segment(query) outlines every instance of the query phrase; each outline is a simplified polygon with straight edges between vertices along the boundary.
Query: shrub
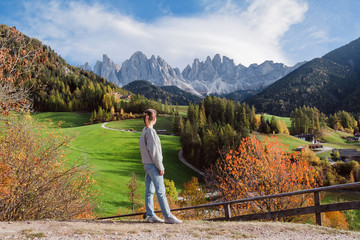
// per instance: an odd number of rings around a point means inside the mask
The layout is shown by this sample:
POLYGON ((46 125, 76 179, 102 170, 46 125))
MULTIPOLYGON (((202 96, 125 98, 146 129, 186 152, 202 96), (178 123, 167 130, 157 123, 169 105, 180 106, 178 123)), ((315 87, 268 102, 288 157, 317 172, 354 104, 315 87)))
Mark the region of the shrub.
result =
POLYGON ((347 230, 349 229, 349 225, 345 217, 342 213, 338 211, 333 211, 335 212, 330 212, 322 213, 323 221, 323 226, 341 229, 347 230))
MULTIPOLYGON (((200 205, 204 204, 208 202, 206 199, 206 194, 204 190, 199 183, 197 178, 192 176, 192 180, 188 182, 183 184, 184 186, 184 190, 180 193, 180 197, 182 198, 179 202, 180 207, 186 207, 200 205)), ((201 209, 195 209, 187 210, 183 212, 182 217, 188 219, 201 219, 205 218, 205 217, 207 210, 203 208, 199 208, 201 209)))
POLYGON ((6 168, 6 172, 1 171, 0 178, 1 187, 0 190, 0 221, 18 220, 39 219, 50 218, 63 219, 92 216, 93 206, 94 208, 93 198, 96 194, 92 187, 94 183, 90 177, 91 173, 87 164, 83 161, 70 164, 65 155, 65 148, 71 139, 69 136, 64 136, 60 131, 54 130, 49 131, 45 125, 34 122, 30 115, 20 116, 14 115, 10 115, 0 128, 0 167, 6 168))

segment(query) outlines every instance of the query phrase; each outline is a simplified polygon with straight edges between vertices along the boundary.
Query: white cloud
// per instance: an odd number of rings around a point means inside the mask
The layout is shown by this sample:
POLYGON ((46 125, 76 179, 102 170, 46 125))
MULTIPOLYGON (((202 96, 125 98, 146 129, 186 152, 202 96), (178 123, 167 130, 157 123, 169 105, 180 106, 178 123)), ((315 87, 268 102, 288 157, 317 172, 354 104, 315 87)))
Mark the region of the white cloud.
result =
POLYGON ((223 4, 214 4, 206 6, 203 13, 190 17, 178 17, 171 15, 160 17, 157 21, 149 23, 138 21, 115 10, 107 8, 99 4, 88 4, 84 2, 76 2, 60 3, 56 1, 47 2, 43 1, 27 5, 25 13, 30 29, 25 32, 33 37, 37 37, 56 51, 72 64, 81 64, 88 61, 92 64, 101 59, 103 53, 107 53, 110 58, 120 64, 136 51, 143 51, 149 58, 152 54, 162 56, 173 67, 185 68, 186 64, 191 64, 194 58, 203 59, 207 56, 213 56, 217 53, 232 58, 238 64, 248 65, 252 63, 260 63, 268 59, 288 63, 279 43, 281 39, 291 26, 302 21, 307 10, 307 4, 300 0, 254 0, 248 2, 245 10, 231 0, 223 4))

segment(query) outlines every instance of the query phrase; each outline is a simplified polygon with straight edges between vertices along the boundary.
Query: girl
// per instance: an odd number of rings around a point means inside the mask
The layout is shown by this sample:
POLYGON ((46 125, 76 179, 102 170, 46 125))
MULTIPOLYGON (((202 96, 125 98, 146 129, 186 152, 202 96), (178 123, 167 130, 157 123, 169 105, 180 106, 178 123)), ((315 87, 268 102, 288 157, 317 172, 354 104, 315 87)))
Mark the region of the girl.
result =
POLYGON ((165 171, 162 161, 163 160, 161 144, 159 137, 153 127, 156 123, 156 111, 153 109, 148 109, 143 114, 143 119, 145 124, 139 142, 142 161, 144 165, 145 175, 145 203, 147 218, 147 222, 163 222, 172 224, 181 223, 183 222, 176 218, 171 212, 167 200, 163 176, 165 171), (153 200, 155 190, 160 207, 165 220, 157 217, 154 211, 153 200))

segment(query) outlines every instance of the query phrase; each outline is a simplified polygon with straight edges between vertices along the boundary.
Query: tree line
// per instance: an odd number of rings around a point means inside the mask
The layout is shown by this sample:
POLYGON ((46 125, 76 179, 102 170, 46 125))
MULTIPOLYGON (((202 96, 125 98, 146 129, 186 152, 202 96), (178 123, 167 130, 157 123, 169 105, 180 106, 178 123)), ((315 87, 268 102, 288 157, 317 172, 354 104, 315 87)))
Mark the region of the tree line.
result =
POLYGON ((177 111, 173 111, 173 120, 174 132, 181 136, 181 142, 184 152, 185 157, 190 162, 201 169, 205 169, 212 165, 219 157, 222 151, 233 146, 237 146, 243 138, 248 136, 254 130, 267 133, 288 133, 286 124, 279 119, 277 121, 274 117, 269 121, 263 116, 258 116, 255 112, 255 108, 250 106, 245 103, 236 103, 232 100, 228 100, 214 96, 208 96, 198 105, 190 104, 188 109, 187 118, 183 118, 177 111))
POLYGON ((292 111, 290 115, 291 123, 291 134, 314 134, 316 137, 322 135, 326 127, 329 127, 335 130, 345 131, 349 133, 353 133, 359 131, 359 125, 360 118, 354 114, 349 113, 345 111, 339 111, 335 113, 328 116, 321 112, 315 107, 303 106, 292 111))

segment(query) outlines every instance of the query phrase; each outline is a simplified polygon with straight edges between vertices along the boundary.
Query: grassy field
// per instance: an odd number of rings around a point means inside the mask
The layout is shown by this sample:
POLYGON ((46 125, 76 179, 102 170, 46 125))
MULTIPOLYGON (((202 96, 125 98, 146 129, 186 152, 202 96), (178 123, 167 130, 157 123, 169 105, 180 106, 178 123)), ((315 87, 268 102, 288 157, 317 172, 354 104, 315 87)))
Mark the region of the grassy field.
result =
MULTIPOLYGON (((142 131, 144 124, 143 119, 132 119, 130 120, 126 120, 109 122, 106 127, 108 127, 116 129, 122 129, 129 130, 142 131)), ((173 132, 171 116, 167 116, 163 117, 158 117, 156 125, 153 127, 157 130, 161 129, 165 129, 167 130, 167 134, 173 134, 173 132)))
POLYGON ((335 144, 342 143, 347 143, 347 141, 343 138, 341 137, 344 137, 353 136, 349 134, 344 132, 337 131, 333 132, 335 131, 332 132, 324 135, 320 137, 320 140, 325 142, 328 143, 337 143, 335 144))
POLYGON ((307 142, 298 138, 294 137, 290 135, 282 134, 269 134, 267 135, 263 134, 255 134, 256 138, 260 140, 265 140, 266 137, 270 138, 271 137, 277 137, 281 143, 285 146, 288 146, 288 150, 291 151, 295 151, 296 148, 300 146, 304 146, 309 144, 309 142, 307 142))
MULTIPOLYGON (((327 147, 331 147, 337 149, 348 149, 353 148, 359 150, 360 150, 360 142, 350 142, 346 141, 343 137, 351 136, 350 134, 343 132, 338 131, 334 131, 328 133, 321 136, 320 141, 324 142, 323 145, 327 147)), ((332 155, 330 155, 332 151, 328 151, 317 155, 320 156, 325 156, 329 157, 332 155)))
MULTIPOLYGON (((138 177, 142 199, 144 194, 144 173, 143 166, 141 162, 140 152, 138 142, 141 133, 114 131, 102 128, 100 123, 86 126, 68 127, 63 129, 65 134, 76 135, 76 137, 69 147, 68 156, 70 161, 74 161, 82 156, 88 161, 94 171, 94 178, 97 182, 98 187, 101 191, 99 198, 99 205, 97 212, 99 216, 105 216, 117 214, 120 208, 130 211, 130 202, 127 195, 128 190, 126 186, 130 178, 133 171, 138 177)), ((182 183, 190 181, 192 176, 198 176, 196 173, 181 163, 178 159, 177 154, 181 147, 178 136, 160 135, 163 151, 165 171, 165 178, 173 180, 178 190, 183 188, 182 183)), ((44 121, 54 115, 53 122, 57 121, 61 119, 75 119, 80 116, 78 121, 73 120, 65 123, 72 126, 79 125, 82 122, 86 122, 84 115, 75 114, 72 118, 70 114, 64 114, 64 118, 61 117, 61 113, 47 113, 45 114, 36 114, 33 118, 44 121)), ((115 125, 120 123, 113 122, 115 125)))
POLYGON ((274 115, 264 114, 264 116, 265 120, 269 120, 270 121, 272 117, 273 116, 277 119, 280 118, 281 120, 282 121, 286 123, 288 129, 290 130, 291 126, 291 122, 290 117, 282 117, 276 116, 274 115))
POLYGON ((32 117, 36 120, 43 122, 45 122, 51 119, 52 123, 53 122, 52 126, 57 127, 57 123, 62 122, 61 127, 64 128, 83 126, 85 124, 89 122, 90 117, 91 113, 80 113, 60 112, 45 112, 43 113, 38 113, 32 114, 32 117))
POLYGON ((184 117, 185 116, 187 116, 188 108, 188 106, 186 106, 180 105, 182 106, 178 106, 178 110, 180 115, 184 117))

